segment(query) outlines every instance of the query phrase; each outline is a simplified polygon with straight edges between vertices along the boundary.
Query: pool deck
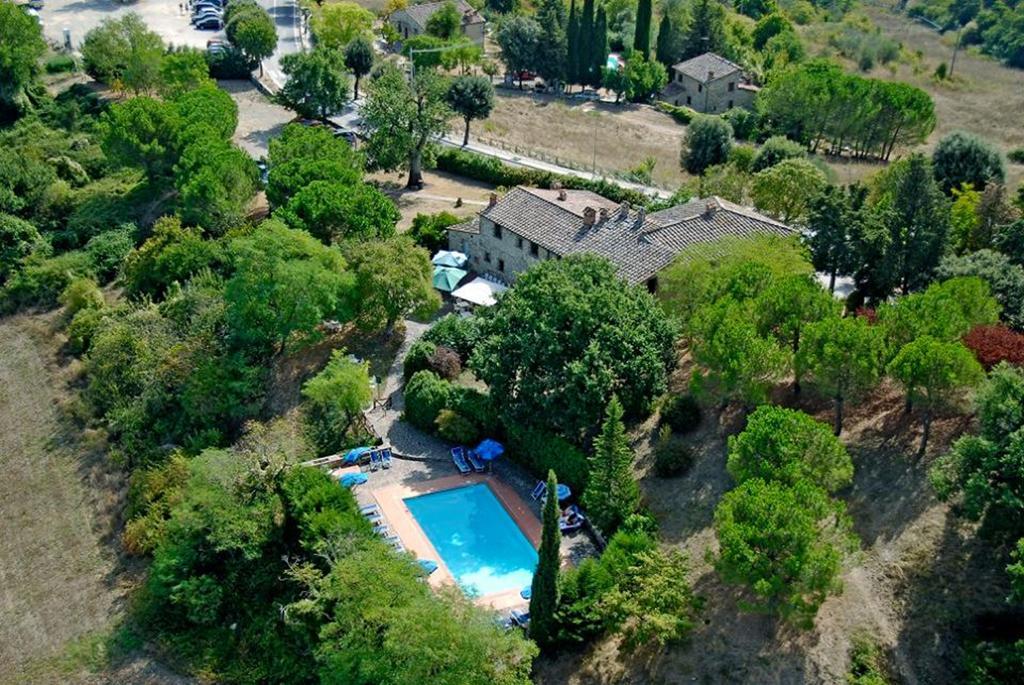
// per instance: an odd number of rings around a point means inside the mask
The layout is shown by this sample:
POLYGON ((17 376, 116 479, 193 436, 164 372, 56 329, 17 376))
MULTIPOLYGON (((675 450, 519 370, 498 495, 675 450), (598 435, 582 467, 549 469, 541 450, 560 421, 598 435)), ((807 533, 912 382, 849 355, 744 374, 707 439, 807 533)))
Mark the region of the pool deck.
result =
MULTIPOLYGON (((438 568, 429 578, 430 585, 437 587, 455 583, 453 576, 405 504, 405 499, 435 492, 452 489, 477 483, 486 483, 496 497, 534 547, 539 547, 541 539, 541 524, 531 508, 517 493, 513 488, 494 476, 479 474, 445 476, 416 482, 405 482, 384 486, 371 491, 372 496, 380 508, 390 528, 399 537, 406 549, 419 559, 429 559, 438 562, 438 568)), ((505 591, 486 595, 476 598, 477 603, 500 611, 523 606, 526 602, 520 596, 521 587, 505 591)))

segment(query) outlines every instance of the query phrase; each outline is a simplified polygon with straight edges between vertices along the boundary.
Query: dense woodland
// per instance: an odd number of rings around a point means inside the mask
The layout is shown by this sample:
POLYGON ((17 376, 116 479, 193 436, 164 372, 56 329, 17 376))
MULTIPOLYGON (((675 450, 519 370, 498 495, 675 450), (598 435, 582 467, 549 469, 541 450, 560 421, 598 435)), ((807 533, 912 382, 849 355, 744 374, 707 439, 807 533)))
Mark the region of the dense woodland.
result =
MULTIPOLYGON (((131 482, 119 546, 149 565, 124 626, 182 672, 227 682, 528 684, 534 665, 614 636, 626 654, 649 658, 690 638, 710 607, 690 584, 692 561, 662 540, 637 478, 634 428, 655 416, 652 478, 675 478, 691 469, 695 455, 682 437, 729 410, 743 419, 728 438, 727 471, 735 486, 715 505, 713 566, 720 579, 744 598, 742 610, 767 614, 788 630, 809 630, 826 598, 838 593, 860 546, 844 497, 856 469, 844 431, 846 415, 884 384, 899 388, 920 439, 906 459, 930 459, 933 487, 1005 562, 1011 617, 1024 599, 1024 198, 1004 188, 1005 162, 988 143, 963 133, 945 137, 930 156, 904 152, 930 134, 935 118, 928 95, 910 87, 868 79, 799 55, 789 21, 773 4, 738 3, 736 9, 759 20, 753 29, 708 0, 653 7, 547 1, 500 22, 496 38, 511 61, 515 42, 531 60, 507 65, 570 84, 595 86, 608 49, 629 48, 627 97, 646 100, 668 64, 693 52, 693 35, 708 35, 726 55, 760 67, 766 83, 756 113, 688 118, 680 162, 700 180, 675 198, 711 192, 746 202, 806 230, 802 239, 730 241, 686 252, 662 273, 656 295, 623 284, 609 263, 590 255, 547 261, 525 272, 496 306, 472 317, 440 317, 405 358, 406 422, 455 443, 498 437, 519 467, 539 478, 570 484, 609 545, 568 570, 560 569, 558 511, 550 497, 532 590, 530 631, 507 630, 457 590, 433 592, 418 565, 385 547, 358 512, 352 494, 318 471, 294 466, 301 457, 332 453, 368 439, 359 418, 371 395, 369 366, 337 348, 301 386, 303 447, 285 446, 267 425, 274 366, 323 343, 327 320, 386 350, 410 316, 430 321, 438 307, 427 249, 437 247, 451 216, 419 217, 409 235, 397 234, 398 209, 366 176, 368 169, 408 169, 412 186, 435 156, 433 139, 455 120, 485 119, 491 94, 458 61, 423 64, 414 79, 365 57, 366 14, 314 17, 322 45, 284 65, 289 78, 280 100, 302 114, 318 117, 348 98, 349 79, 364 79, 369 140, 358 151, 323 127, 290 125, 270 145, 265 182, 251 159, 231 142, 238 120, 237 106, 210 78, 225 68, 255 69, 272 50, 262 9, 239 2, 227 58, 168 48, 135 18, 107 22, 87 36, 83 56, 87 72, 113 88, 109 98, 77 85, 51 96, 41 84, 44 45, 37 24, 8 2, 0 4, 0 102, 0 309, 6 316, 60 308, 68 354, 82 361, 79 425, 106 436, 109 459, 131 482), (840 188, 808 156, 815 151, 892 159, 869 182, 840 188), (973 428, 941 452, 931 443, 934 422, 948 414, 974 414, 973 428), (831 407, 827 423, 792 407, 808 395, 831 407), (257 192, 266 192, 269 217, 250 213, 257 192), (852 295, 838 299, 831 290, 842 277, 852 280, 852 295), (687 370, 685 391, 670 381, 687 370)), ((951 682, 1018 682, 1024 675, 1024 641, 1010 633, 970 636, 959 646, 951 682)), ((851 682, 896 682, 880 659, 853 655, 851 682)), ((450 20, 436 23, 426 40, 452 40, 450 20)), ((841 15, 847 7, 825 4, 811 11, 841 15)))

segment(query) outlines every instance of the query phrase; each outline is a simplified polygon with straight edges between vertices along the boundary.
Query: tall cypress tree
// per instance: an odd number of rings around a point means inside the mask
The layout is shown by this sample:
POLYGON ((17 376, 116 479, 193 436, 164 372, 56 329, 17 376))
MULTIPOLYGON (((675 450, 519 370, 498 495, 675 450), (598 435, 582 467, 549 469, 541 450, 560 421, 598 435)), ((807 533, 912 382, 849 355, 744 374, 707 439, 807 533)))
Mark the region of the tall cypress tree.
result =
POLYGON ((659 27, 656 45, 656 59, 666 67, 666 69, 670 69, 675 62, 675 55, 673 54, 674 34, 675 30, 671 22, 670 16, 666 13, 662 18, 659 27))
POLYGON ((592 80, 589 84, 596 88, 601 87, 602 83, 603 71, 607 64, 608 52, 607 19, 605 10, 603 6, 597 10, 590 50, 592 68, 591 72, 592 80))
POLYGON ((575 0, 571 0, 571 4, 566 33, 567 39, 566 82, 570 84, 583 82, 583 74, 587 66, 586 62, 580 60, 580 42, 581 36, 580 23, 576 10, 575 0))
POLYGON ((618 398, 614 395, 607 406, 600 434, 594 439, 594 451, 590 459, 590 467, 587 487, 583 497, 583 503, 595 524, 606 534, 610 534, 630 515, 636 511, 640 498, 639 489, 633 473, 634 456, 630 447, 623 420, 623 408, 618 398))
POLYGON ((580 36, 578 42, 580 70, 580 82, 586 85, 593 85, 594 80, 593 73, 594 66, 592 57, 593 53, 594 31, 594 0, 584 0, 579 28, 580 36))
POLYGON ((558 582, 561 563, 560 555, 561 535, 559 526, 560 514, 557 493, 557 481, 554 471, 549 470, 547 482, 547 498, 543 509, 542 536, 541 544, 538 554, 538 562, 531 585, 530 616, 530 636, 542 647, 551 645, 556 632, 555 612, 558 602, 558 582))
POLYGON ((691 10, 691 19, 683 42, 684 48, 684 53, 680 58, 687 59, 709 52, 722 53, 726 45, 725 30, 725 9, 715 0, 696 0, 691 10))
POLYGON ((542 29, 542 33, 538 49, 538 62, 536 71, 545 81, 549 86, 565 80, 566 76, 567 41, 566 32, 566 18, 564 5, 562 0, 543 0, 537 12, 537 19, 542 29))
POLYGON ((650 56, 650 42, 652 23, 652 0, 639 0, 636 18, 634 42, 634 49, 640 52, 647 61, 650 56))

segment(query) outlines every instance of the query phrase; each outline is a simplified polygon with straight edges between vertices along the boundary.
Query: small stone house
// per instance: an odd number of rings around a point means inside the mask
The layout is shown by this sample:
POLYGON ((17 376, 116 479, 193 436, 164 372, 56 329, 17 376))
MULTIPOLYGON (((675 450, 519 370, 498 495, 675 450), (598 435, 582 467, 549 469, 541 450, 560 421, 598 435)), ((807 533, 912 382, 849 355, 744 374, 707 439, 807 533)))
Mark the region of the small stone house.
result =
MULTIPOLYGON (((417 35, 426 33, 428 22, 431 16, 445 5, 449 0, 410 5, 393 13, 388 20, 396 30, 401 40, 417 35)), ((483 46, 486 21, 477 11, 464 0, 455 0, 456 7, 462 15, 462 21, 461 32, 471 41, 483 46)))
POLYGON ((783 236, 797 235, 796 230, 749 209, 715 197, 691 201, 675 207, 650 213, 625 203, 620 204, 589 191, 519 187, 512 189, 502 200, 493 194, 489 205, 472 220, 450 227, 448 233, 449 248, 469 256, 468 269, 511 284, 517 275, 539 261, 581 253, 593 253, 609 259, 617 268, 618 274, 631 284, 645 284, 652 292, 657 286, 657 273, 672 262, 681 251, 695 244, 712 242, 728 236, 741 237, 765 234, 783 236))
POLYGON ((734 107, 752 109, 759 88, 748 81, 740 66, 716 54, 710 52, 673 65, 670 75, 671 79, 659 98, 676 106, 685 106, 701 113, 720 114, 734 107))

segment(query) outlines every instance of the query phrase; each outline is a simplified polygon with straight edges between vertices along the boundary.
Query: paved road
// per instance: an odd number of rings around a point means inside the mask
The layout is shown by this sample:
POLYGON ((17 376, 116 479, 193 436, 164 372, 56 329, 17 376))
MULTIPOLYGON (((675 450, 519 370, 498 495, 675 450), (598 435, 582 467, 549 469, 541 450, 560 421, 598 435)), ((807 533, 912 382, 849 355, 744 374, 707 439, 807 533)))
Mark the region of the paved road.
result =
POLYGON ((277 49, 273 55, 264 61, 264 72, 278 89, 285 83, 285 76, 280 65, 280 59, 286 55, 302 51, 305 45, 305 38, 301 30, 301 13, 295 0, 260 0, 261 5, 268 11, 277 28, 278 38, 277 49))

